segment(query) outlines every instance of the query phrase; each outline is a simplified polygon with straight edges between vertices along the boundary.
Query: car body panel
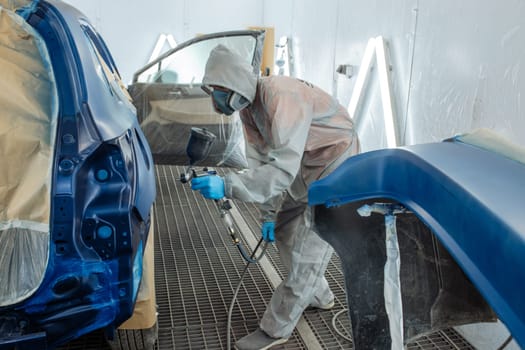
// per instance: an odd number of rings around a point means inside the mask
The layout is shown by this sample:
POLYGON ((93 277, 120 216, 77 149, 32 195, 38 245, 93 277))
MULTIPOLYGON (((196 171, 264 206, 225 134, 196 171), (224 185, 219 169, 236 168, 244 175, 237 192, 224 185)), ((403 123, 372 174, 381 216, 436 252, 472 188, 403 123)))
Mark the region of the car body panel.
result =
POLYGON ((108 49, 84 15, 72 7, 60 1, 49 0, 33 2, 17 11, 38 33, 47 46, 58 95, 58 110, 55 147, 51 150, 52 172, 50 178, 48 260, 44 277, 37 290, 28 298, 0 308, 0 344, 40 342, 52 347, 99 328, 114 329, 131 316, 142 277, 142 259, 151 221, 151 212, 156 193, 153 161, 150 150, 138 123, 136 111, 122 83, 108 49))
MULTIPOLYGON (((427 235, 434 235, 465 274, 465 278, 451 281, 451 289, 460 289, 471 282, 498 316, 504 322, 519 344, 524 344, 525 324, 525 301, 522 296, 525 280, 525 262, 522 257, 525 250, 525 228, 521 212, 523 207, 522 200, 525 196, 525 164, 507 155, 454 138, 446 142, 409 146, 368 152, 350 158, 329 176, 312 184, 309 190, 309 202, 316 207, 321 234, 328 240, 346 241, 341 236, 349 237, 370 218, 360 218, 353 213, 358 205, 378 201, 394 201, 408 208, 430 230, 427 235), (341 221, 330 226, 333 232, 329 232, 325 216, 330 208, 343 210, 341 221), (348 205, 347 210, 340 209, 348 205)), ((351 247, 342 248, 335 245, 336 249, 347 250, 347 285, 352 284, 351 247)), ((401 250, 401 267, 403 270, 403 256, 414 256, 418 246, 406 254, 401 250)), ((481 312, 470 319, 473 323, 478 316, 483 321, 481 312)), ((348 293, 349 301, 358 292, 348 293)), ((376 302, 381 302, 380 295, 376 295, 376 302)), ((366 288, 359 292, 367 293, 366 288)))

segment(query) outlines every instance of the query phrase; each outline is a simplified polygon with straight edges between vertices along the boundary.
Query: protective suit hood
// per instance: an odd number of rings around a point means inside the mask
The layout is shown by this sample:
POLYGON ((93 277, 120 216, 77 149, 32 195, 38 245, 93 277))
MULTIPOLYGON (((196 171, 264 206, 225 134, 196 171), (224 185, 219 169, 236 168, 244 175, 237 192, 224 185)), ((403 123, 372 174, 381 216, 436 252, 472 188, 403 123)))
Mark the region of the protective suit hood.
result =
POLYGON ((227 88, 238 93, 247 99, 252 103, 255 97, 257 85, 257 76, 253 72, 253 67, 239 55, 229 50, 226 46, 219 44, 210 53, 205 69, 205 73, 203 79, 203 85, 215 85, 227 88))

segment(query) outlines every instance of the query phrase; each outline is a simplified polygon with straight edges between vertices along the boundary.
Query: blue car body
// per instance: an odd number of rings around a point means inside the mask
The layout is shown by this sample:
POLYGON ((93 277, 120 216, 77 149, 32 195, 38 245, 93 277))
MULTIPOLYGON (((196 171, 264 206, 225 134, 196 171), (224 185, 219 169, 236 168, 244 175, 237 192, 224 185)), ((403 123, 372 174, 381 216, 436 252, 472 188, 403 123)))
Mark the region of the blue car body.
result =
POLYGON ((372 151, 358 155, 347 160, 329 176, 312 184, 309 189, 309 203, 316 209, 316 224, 321 236, 331 243, 342 258, 352 319, 355 348, 390 348, 388 319, 383 304, 383 267, 385 263, 385 232, 383 216, 362 217, 355 211, 362 206, 377 202, 394 202, 408 208, 412 214, 397 215, 405 339, 414 339, 421 334, 443 328, 472 323, 495 321, 497 316, 507 327, 513 337, 520 346, 525 345, 525 305, 523 294, 525 275, 525 228, 522 211, 525 194, 525 151, 489 130, 484 129, 439 142, 372 151))
POLYGON ((139 126, 135 110, 123 87, 119 85, 118 71, 108 49, 102 39, 83 14, 62 1, 33 1, 16 12, 41 35, 48 50, 58 94, 58 113, 51 179, 48 262, 42 281, 34 293, 23 300, 0 307, 0 349, 51 348, 101 327, 111 331, 131 316, 142 275, 142 258, 151 222, 151 212, 156 194, 154 166, 149 146, 139 126))

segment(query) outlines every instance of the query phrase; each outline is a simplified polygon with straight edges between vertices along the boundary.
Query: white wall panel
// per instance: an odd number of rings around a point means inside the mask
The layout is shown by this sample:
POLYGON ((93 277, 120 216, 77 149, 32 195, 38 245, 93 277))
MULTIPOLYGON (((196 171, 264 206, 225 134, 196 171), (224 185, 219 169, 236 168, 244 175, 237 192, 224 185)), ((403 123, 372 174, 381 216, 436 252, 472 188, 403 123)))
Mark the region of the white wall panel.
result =
POLYGON ((293 11, 295 0, 290 0, 286 1, 280 0, 263 0, 264 5, 263 10, 263 26, 273 27, 275 31, 275 39, 277 44, 279 39, 281 36, 288 36, 292 33, 293 15, 293 11))
POLYGON ((514 141, 525 145, 522 135, 525 130, 525 120, 522 106, 525 102, 525 72, 521 67, 525 61, 525 29, 523 20, 525 13, 525 2, 517 0, 506 0, 497 2, 472 0, 462 1, 447 0, 438 2, 420 1, 416 45, 410 94, 409 119, 410 143, 418 143, 433 140, 439 140, 457 133, 467 132, 476 128, 485 127, 498 131, 514 141))
POLYGON ((231 0, 225 1, 195 0, 155 0, 147 2, 140 0, 114 0, 110 1, 98 0, 68 0, 66 1, 85 13, 104 38, 112 53, 125 83, 129 83, 135 71, 146 64, 155 46, 160 34, 172 34, 178 43, 192 38, 198 34, 228 30, 245 29, 249 26, 262 26, 263 10, 263 0, 231 0))
POLYGON ((184 22, 184 37, 188 39, 193 37, 198 34, 227 30, 245 29, 249 26, 257 25, 261 25, 263 16, 263 0, 235 0, 221 1, 199 0, 184 0, 185 5, 184 22))
POLYGON ((160 33, 172 34, 177 41, 182 41, 183 25, 183 16, 184 0, 155 0, 154 6, 145 6, 145 1, 135 0, 114 0, 110 1, 98 0, 68 0, 67 2, 78 8, 86 15, 101 34, 113 55, 123 79, 126 83, 130 82, 133 74, 137 69, 146 64, 154 48, 160 33))
MULTIPOLYGON (((403 143, 410 144, 441 140, 447 137, 482 127, 493 129, 515 142, 525 145, 525 140, 520 136, 525 130, 525 118, 522 106, 524 102, 525 76, 522 67, 525 57, 525 30, 523 26, 524 2, 516 0, 507 0, 500 2, 469 0, 460 2, 449 0, 439 2, 410 0, 391 2, 386 0, 341 2, 341 7, 335 60, 337 64, 348 63, 358 67, 368 38, 382 34, 389 42, 392 66, 392 79, 399 130, 403 143)), ((368 149, 384 146, 381 124, 377 121, 382 112, 377 88, 371 83, 368 98, 363 105, 359 117, 369 124, 362 136, 368 149)), ((339 77, 336 91, 340 100, 345 104, 349 101, 355 80, 339 77)))
POLYGON ((329 91, 331 90, 334 68, 333 63, 335 39, 337 31, 337 15, 340 1, 336 0, 326 0, 321 2, 317 0, 294 0, 291 17, 292 26, 290 35, 292 39, 294 52, 296 59, 294 63, 296 76, 309 81, 329 91))

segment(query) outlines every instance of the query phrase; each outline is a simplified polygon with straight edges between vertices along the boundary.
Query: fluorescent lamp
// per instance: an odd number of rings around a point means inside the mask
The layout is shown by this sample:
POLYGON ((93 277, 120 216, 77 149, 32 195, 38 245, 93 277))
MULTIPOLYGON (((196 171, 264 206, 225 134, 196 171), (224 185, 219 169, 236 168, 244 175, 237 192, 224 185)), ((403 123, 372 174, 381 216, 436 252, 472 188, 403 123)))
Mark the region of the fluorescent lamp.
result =
POLYGON ((391 93, 389 71, 390 67, 387 62, 385 39, 381 36, 369 39, 359 70, 349 104, 348 109, 351 118, 355 120, 355 115, 371 68, 373 56, 376 55, 376 63, 378 70, 378 75, 384 119, 387 143, 387 147, 397 147, 397 139, 395 125, 395 118, 391 93))
POLYGON ((394 115, 390 85, 389 72, 389 66, 386 60, 386 51, 384 37, 378 36, 376 39, 376 58, 377 62, 382 104, 383 108, 387 146, 391 148, 397 146, 397 141, 394 123, 394 115))
POLYGON ((354 87, 348 109, 350 116, 354 119, 358 104, 361 98, 362 91, 364 87, 368 75, 375 50, 375 38, 371 38, 368 42, 359 70, 354 87))
POLYGON ((151 62, 157 58, 161 53, 161 51, 167 40, 169 47, 170 45, 170 49, 176 47, 177 45, 175 40, 172 34, 160 34, 153 51, 147 63, 151 62))

